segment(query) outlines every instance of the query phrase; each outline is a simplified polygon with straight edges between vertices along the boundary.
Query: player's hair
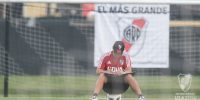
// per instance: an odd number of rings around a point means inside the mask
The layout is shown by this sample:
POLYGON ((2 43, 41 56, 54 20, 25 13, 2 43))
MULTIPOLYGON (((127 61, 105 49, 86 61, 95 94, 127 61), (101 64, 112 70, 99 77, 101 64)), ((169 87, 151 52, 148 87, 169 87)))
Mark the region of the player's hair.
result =
POLYGON ((113 46, 113 50, 116 51, 118 49, 122 50, 120 51, 123 52, 125 47, 125 46, 123 42, 121 41, 116 41, 113 46))

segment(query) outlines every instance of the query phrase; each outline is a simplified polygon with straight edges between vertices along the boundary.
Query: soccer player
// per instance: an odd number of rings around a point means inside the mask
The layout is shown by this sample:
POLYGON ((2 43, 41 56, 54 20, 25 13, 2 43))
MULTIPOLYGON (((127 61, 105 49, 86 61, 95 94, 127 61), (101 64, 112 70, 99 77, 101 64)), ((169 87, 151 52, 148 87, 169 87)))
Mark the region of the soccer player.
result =
MULTIPOLYGON (((130 58, 128 54, 124 52, 123 52, 125 47, 122 41, 116 41, 113 46, 113 50, 112 51, 105 54, 101 57, 99 65, 96 70, 96 73, 99 74, 98 80, 97 80, 95 88, 93 93, 92 100, 98 100, 98 95, 105 85, 105 84, 109 83, 110 84, 111 82, 111 85, 107 85, 110 86, 115 86, 113 84, 117 84, 115 88, 118 87, 120 88, 120 86, 117 86, 120 85, 116 83, 120 83, 120 77, 122 82, 123 83, 128 84, 131 88, 136 94, 138 96, 139 100, 145 100, 143 95, 142 94, 141 90, 137 82, 133 76, 132 75, 132 71, 130 58), (109 79, 111 78, 116 78, 114 79, 109 79), (119 78, 119 81, 116 79, 119 78), (109 76, 112 75, 112 77, 109 76)), ((112 90, 111 87, 108 89, 112 90)), ((125 89, 123 88, 121 88, 121 89, 125 89)), ((121 90, 124 91, 126 90, 121 90)))

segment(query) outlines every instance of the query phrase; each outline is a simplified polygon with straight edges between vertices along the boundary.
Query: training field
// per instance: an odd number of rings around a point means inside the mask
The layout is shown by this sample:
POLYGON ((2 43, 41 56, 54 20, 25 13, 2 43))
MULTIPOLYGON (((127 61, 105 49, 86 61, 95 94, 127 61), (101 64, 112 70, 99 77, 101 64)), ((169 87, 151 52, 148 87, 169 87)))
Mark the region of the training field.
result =
MULTIPOLYGON (((1 76, 0 79, 0 85, 1 83, 0 91, 1 97, 0 95, 0 100, 88 100, 91 96, 95 83, 97 76, 10 76, 9 81, 9 97, 4 99, 3 94, 3 76, 1 76)), ((135 76, 138 81, 140 85, 147 100, 174 100, 176 93, 183 93, 179 86, 178 80, 176 76, 135 76)), ((187 92, 194 93, 197 99, 200 97, 200 76, 193 76, 191 86, 189 91, 187 92)), ((129 89, 126 93, 122 95, 123 100, 137 100, 135 94, 133 94, 130 88, 129 89)), ((106 95, 103 91, 102 93, 101 91, 100 100, 105 100, 106 95)))

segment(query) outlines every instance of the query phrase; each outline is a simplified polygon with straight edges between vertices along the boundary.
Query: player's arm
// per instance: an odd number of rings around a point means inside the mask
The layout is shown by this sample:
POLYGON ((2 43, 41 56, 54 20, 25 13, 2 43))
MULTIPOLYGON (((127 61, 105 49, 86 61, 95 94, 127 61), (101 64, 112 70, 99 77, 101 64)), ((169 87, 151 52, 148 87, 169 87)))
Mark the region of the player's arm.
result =
POLYGON ((100 68, 97 68, 96 71, 97 74, 105 73, 108 74, 113 74, 111 72, 100 68))
POLYGON ((123 74, 133 73, 132 72, 132 68, 131 67, 127 67, 124 71, 123 74))
POLYGON ((96 73, 98 74, 105 73, 110 74, 112 73, 106 70, 107 69, 106 66, 106 56, 105 55, 107 54, 105 54, 100 58, 100 62, 96 70, 96 73))
POLYGON ((130 56, 128 55, 125 56, 126 62, 125 60, 124 67, 126 69, 122 70, 124 71, 123 74, 133 73, 132 72, 132 70, 130 56))

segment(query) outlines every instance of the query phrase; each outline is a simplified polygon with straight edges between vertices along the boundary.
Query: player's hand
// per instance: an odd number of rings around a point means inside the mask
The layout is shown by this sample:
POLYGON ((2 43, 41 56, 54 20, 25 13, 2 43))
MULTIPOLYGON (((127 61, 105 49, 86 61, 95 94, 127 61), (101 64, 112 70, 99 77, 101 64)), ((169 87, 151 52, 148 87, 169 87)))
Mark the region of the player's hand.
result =
POLYGON ((138 100, 145 100, 145 97, 142 95, 141 94, 138 98, 138 100))

